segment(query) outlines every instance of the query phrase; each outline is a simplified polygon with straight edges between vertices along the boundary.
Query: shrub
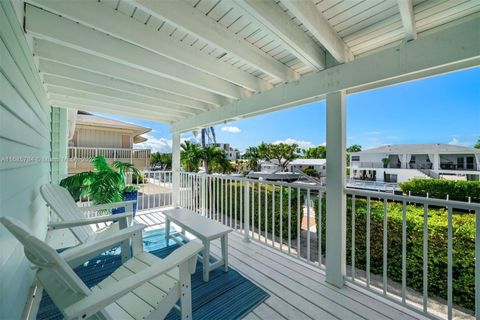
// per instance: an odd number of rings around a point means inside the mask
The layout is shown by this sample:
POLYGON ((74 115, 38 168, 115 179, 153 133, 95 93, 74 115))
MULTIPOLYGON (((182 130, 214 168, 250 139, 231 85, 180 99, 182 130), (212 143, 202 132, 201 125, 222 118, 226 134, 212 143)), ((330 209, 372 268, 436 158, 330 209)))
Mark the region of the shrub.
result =
MULTIPOLYGON (((475 214, 453 213, 453 302, 474 311, 475 295, 474 272, 475 264, 475 214)), ((428 294, 447 299, 447 209, 429 209, 428 214, 428 294)), ((406 212, 407 234, 407 286, 421 292, 423 291, 423 207, 408 205, 406 212)), ((402 276, 402 204, 389 202, 387 209, 387 253, 387 276, 394 281, 401 282, 402 276)), ((377 201, 371 201, 370 239, 371 273, 382 275, 383 269, 383 202, 377 201)), ((356 211, 355 218, 355 267, 366 271, 366 227, 367 205, 366 200, 357 198, 355 202, 356 211)), ((352 201, 350 196, 347 201, 347 263, 351 266, 351 223, 352 201)), ((322 206, 322 249, 325 253, 325 201, 322 206)), ((315 201, 314 207, 318 222, 318 201, 315 201)))
MULTIPOLYGON (((250 226, 254 223, 254 227, 258 229, 259 216, 260 218, 260 227, 262 235, 264 235, 265 226, 268 232, 272 233, 272 226, 274 226, 275 232, 275 238, 278 242, 280 238, 280 220, 282 223, 282 233, 284 241, 288 239, 288 188, 281 188, 277 186, 267 185, 267 212, 266 216, 267 220, 265 224, 265 185, 261 185, 260 194, 256 183, 253 193, 253 207, 252 204, 252 190, 250 186, 250 226), (272 218, 272 206, 273 202, 272 195, 275 190, 274 211, 272 218), (282 205, 280 208, 280 192, 282 192, 282 205)), ((228 208, 223 212, 230 217, 230 185, 232 194, 232 219, 235 219, 235 201, 236 203, 236 212, 238 222, 243 216, 243 212, 239 209, 244 207, 243 196, 239 196, 241 192, 243 195, 243 183, 241 187, 239 182, 226 183, 221 185, 223 188, 223 195, 224 203, 220 204, 221 197, 217 197, 216 204, 217 208, 228 208), (226 184, 227 190, 225 193, 225 185, 226 184), (235 189, 237 193, 235 198, 235 189)), ((296 213, 298 204, 303 205, 304 197, 301 192, 299 198, 293 188, 291 194, 291 239, 297 238, 297 225, 299 221, 296 213)), ((302 219, 303 215, 302 213, 299 218, 302 219)))
POLYGON ((140 173, 134 173, 132 176, 132 184, 143 184, 144 182, 145 177, 144 174, 140 173))
POLYGON ((406 193, 410 192, 413 195, 426 197, 428 192, 429 197, 435 198, 446 199, 448 194, 450 200, 467 201, 470 196, 472 202, 480 202, 480 181, 467 181, 435 179, 422 179, 416 178, 400 184, 402 191, 406 193))

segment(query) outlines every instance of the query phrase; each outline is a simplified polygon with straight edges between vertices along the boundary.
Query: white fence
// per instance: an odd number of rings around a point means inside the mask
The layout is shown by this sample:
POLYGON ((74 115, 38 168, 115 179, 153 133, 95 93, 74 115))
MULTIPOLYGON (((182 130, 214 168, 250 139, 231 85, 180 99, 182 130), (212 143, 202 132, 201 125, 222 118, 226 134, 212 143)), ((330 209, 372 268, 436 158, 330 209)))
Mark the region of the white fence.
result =
MULTIPOLYGON (((454 262, 453 241, 453 215, 456 210, 475 215, 475 257, 480 257, 480 204, 447 200, 389 194, 391 193, 351 189, 345 189, 349 205, 347 210, 350 247, 348 271, 346 281, 355 284, 430 317, 439 315, 438 310, 430 310, 431 302, 437 305, 442 304, 442 300, 436 299, 432 302, 428 292, 429 286, 428 264, 429 260, 428 244, 429 238, 429 215, 432 209, 446 208, 447 228, 445 237, 447 241, 446 282, 445 317, 450 319, 454 316, 453 293, 454 276, 453 271, 454 262), (421 269, 423 285, 417 296, 419 301, 410 298, 407 288, 407 237, 411 231, 407 229, 407 211, 414 207, 423 209, 422 265, 421 269), (401 281, 397 280, 399 289, 395 290, 388 273, 389 260, 388 241, 394 231, 388 229, 389 217, 389 202, 401 206, 401 254, 401 281), (381 231, 382 250, 381 254, 382 274, 371 273, 372 262, 379 263, 378 259, 372 261, 372 246, 378 239, 372 239, 372 203, 376 206, 383 204, 383 227, 381 231), (357 225, 361 211, 365 220, 364 235, 365 260, 361 267, 356 265, 358 250, 358 234, 357 225), (360 200, 363 207, 359 207, 360 200)), ((325 216, 325 188, 306 184, 263 181, 225 175, 202 175, 190 173, 180 173, 180 205, 231 227, 242 233, 245 239, 256 241, 317 267, 323 269, 325 265, 324 251, 325 247, 325 216)), ((474 278, 476 310, 480 310, 479 298, 480 284, 480 259, 470 262, 475 265, 474 278)))
POLYGON ((142 171, 143 181, 139 181, 138 188, 139 186, 137 204, 137 210, 141 212, 142 211, 172 206, 172 171, 142 171))

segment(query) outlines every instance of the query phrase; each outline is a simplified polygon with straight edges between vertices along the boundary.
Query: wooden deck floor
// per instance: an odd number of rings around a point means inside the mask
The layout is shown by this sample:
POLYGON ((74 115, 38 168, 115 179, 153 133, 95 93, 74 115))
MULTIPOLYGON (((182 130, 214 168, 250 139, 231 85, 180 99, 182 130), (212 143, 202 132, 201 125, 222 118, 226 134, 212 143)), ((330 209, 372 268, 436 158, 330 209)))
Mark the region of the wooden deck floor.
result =
MULTIPOLYGON (((332 286, 325 282, 325 277, 322 271, 307 265, 302 262, 288 256, 254 241, 247 243, 242 240, 242 236, 234 231, 229 238, 229 254, 230 266, 268 292, 271 296, 244 318, 247 319, 390 319, 422 319, 423 317, 390 302, 384 301, 351 286, 345 286, 341 289, 332 286)), ((152 227, 158 227, 164 220, 163 215, 157 211, 139 214, 136 218, 138 222, 150 225, 149 220, 153 223, 152 227)), ((213 242, 211 249, 213 255, 220 255, 220 243, 213 242)))

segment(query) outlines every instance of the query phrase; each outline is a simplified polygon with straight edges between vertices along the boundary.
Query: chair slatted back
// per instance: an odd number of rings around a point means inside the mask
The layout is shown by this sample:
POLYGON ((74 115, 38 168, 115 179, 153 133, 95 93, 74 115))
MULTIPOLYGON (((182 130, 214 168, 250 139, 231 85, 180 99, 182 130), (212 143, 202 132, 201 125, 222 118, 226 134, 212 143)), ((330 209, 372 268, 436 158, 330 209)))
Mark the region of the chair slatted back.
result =
POLYGON ((37 277, 39 281, 52 299, 55 304, 61 311, 72 304, 89 295, 91 291, 75 273, 62 257, 51 247, 30 233, 29 229, 24 224, 17 220, 9 217, 0 217, 0 222, 23 244, 25 254, 28 260, 38 268, 37 277))
MULTIPOLYGON (((41 194, 44 199, 51 209, 55 211, 62 221, 83 219, 84 216, 67 189, 57 185, 51 184, 46 184, 41 187, 41 194)), ((88 226, 79 226, 70 228, 71 231, 78 240, 83 244, 93 232, 92 227, 88 226)))

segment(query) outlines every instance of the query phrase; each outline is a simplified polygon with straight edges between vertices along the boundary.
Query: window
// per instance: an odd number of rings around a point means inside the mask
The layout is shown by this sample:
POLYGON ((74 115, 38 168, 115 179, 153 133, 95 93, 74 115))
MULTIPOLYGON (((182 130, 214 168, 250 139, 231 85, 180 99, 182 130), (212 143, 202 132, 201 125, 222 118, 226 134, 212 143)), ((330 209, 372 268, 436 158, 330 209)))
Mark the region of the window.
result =
POLYGON ((466 158, 466 169, 474 169, 474 157, 470 157, 470 156, 466 158))
POLYGON ((457 169, 464 169, 464 157, 457 157, 457 169))
POLYGON ((351 161, 360 161, 360 156, 352 156, 351 159, 351 161))

